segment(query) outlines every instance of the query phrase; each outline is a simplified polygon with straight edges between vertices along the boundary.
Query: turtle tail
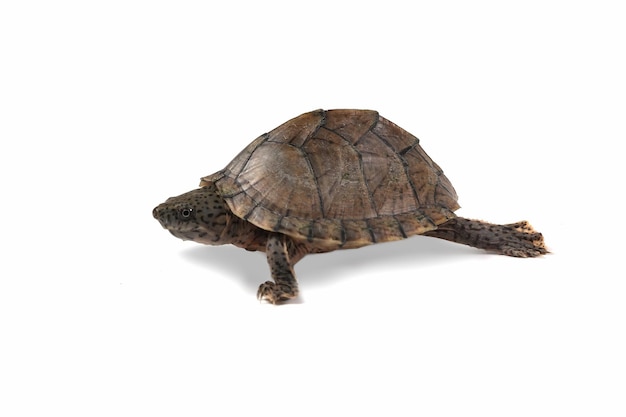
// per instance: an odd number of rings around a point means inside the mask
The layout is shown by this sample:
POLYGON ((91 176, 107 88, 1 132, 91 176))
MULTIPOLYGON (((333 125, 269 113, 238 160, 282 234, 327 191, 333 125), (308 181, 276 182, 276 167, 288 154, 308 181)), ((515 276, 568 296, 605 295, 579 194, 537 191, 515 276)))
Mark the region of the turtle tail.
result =
POLYGON ((426 232, 425 235, 463 244, 501 254, 516 257, 533 257, 548 253, 541 233, 535 231, 529 223, 525 221, 511 224, 501 225, 457 217, 439 225, 437 229, 426 232))

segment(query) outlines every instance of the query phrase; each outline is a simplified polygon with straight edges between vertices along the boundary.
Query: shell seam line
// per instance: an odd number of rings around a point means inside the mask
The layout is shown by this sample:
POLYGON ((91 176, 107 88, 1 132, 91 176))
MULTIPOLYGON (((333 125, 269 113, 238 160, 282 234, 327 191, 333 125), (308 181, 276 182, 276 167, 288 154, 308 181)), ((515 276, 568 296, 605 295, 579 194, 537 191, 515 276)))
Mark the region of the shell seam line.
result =
POLYGON ((305 160, 309 170, 314 179, 315 185, 317 192, 318 200, 321 214, 322 218, 326 218, 326 214, 324 208, 323 198, 319 183, 319 177, 317 176, 312 164, 307 153, 302 149, 296 147, 302 155, 305 160))
POLYGON ((393 152, 398 155, 402 163, 407 180, 411 186, 412 193, 414 197, 417 207, 421 207, 420 201, 418 197, 415 185, 410 176, 408 170, 408 163, 404 157, 404 155, 399 154, 391 145, 388 141, 376 133, 372 131, 373 134, 382 142, 393 152))
POLYGON ((269 137, 269 133, 263 133, 265 134, 261 135, 265 139, 261 141, 249 152, 245 162, 241 165, 241 169, 239 171, 235 176, 234 174, 234 178, 237 178, 245 168, 249 162, 253 155, 259 147, 268 142, 269 137))
POLYGON ((369 186, 367 179, 365 178, 365 174, 363 164, 362 154, 355 145, 369 132, 376 123, 372 126, 360 136, 358 140, 353 143, 337 132, 326 127, 323 128, 333 133, 346 142, 349 147, 355 152, 358 158, 359 166, 359 171, 361 174, 361 179, 362 179, 368 194, 368 198, 371 207, 374 213, 379 217, 379 213, 376 206, 374 201, 374 197, 372 191, 369 186))

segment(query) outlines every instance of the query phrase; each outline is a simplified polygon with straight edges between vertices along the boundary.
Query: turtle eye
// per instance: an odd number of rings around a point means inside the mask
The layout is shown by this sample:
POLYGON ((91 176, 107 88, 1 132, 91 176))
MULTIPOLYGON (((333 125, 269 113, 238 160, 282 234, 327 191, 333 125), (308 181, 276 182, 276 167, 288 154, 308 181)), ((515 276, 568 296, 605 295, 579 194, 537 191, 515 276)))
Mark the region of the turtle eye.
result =
POLYGON ((193 209, 191 208, 180 208, 178 212, 179 218, 182 220, 187 220, 191 218, 193 213, 193 209))

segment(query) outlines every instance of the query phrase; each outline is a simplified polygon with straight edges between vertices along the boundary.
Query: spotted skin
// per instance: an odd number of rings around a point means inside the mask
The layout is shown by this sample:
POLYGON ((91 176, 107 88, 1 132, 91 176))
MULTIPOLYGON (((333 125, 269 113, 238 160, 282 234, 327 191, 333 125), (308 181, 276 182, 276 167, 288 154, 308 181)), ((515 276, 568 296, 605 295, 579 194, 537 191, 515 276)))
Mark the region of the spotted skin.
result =
POLYGON ((500 225, 458 217, 454 212, 459 208, 456 192, 443 171, 423 150, 417 138, 372 110, 317 110, 299 116, 260 136, 251 143, 223 169, 201 179, 200 188, 167 200, 153 210, 154 217, 176 237, 210 245, 232 244, 247 250, 265 252, 272 279, 261 284, 257 293, 259 299, 275 304, 297 297, 299 292, 293 266, 307 254, 362 247, 366 245, 403 239, 416 235, 430 236, 514 257, 534 257, 547 253, 543 237, 526 222, 500 225))
MULTIPOLYGON (((298 285, 293 268, 296 263, 309 253, 319 253, 335 250, 331 247, 321 247, 304 239, 298 240, 287 235, 259 228, 233 214, 223 200, 215 186, 209 185, 167 200, 153 210, 154 217, 176 237, 210 245, 232 244, 247 250, 265 252, 273 281, 267 281, 261 284, 257 293, 258 299, 273 304, 279 304, 297 297, 299 293, 298 285)), ((534 257, 547 253, 541 233, 536 232, 527 221, 504 225, 491 224, 477 220, 456 217, 423 234, 505 255, 516 257, 534 257)))
POLYGON ((272 233, 268 235, 266 250, 266 255, 273 281, 267 281, 260 286, 257 293, 257 298, 275 304, 286 301, 295 297, 298 295, 298 284, 296 280, 292 265, 291 257, 287 246, 292 245, 291 239, 285 235, 272 233))
POLYGON ((323 251, 312 247, 302 242, 297 242, 283 234, 270 232, 259 228, 233 215, 226 205, 214 186, 206 186, 170 199, 153 209, 153 216, 168 230, 175 236, 182 239, 210 245, 232 244, 250 251, 261 251, 265 252, 273 281, 267 281, 259 287, 258 298, 273 304, 281 303, 297 296, 299 292, 293 266, 308 253, 318 253, 323 251))
POLYGON ((496 253, 514 257, 535 257, 547 253, 542 234, 535 231, 527 221, 503 225, 493 224, 477 220, 472 220, 458 217, 440 225, 437 229, 426 232, 426 236, 436 237, 458 243, 464 244, 496 253))

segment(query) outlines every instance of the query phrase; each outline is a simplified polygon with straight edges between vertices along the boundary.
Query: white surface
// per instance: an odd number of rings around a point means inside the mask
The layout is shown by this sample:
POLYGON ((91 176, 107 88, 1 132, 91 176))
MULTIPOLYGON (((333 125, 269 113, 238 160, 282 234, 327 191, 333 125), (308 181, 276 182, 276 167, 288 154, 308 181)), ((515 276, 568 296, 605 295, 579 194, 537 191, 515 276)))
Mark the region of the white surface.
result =
POLYGON ((0 416, 136 416, 353 415, 490 416, 625 416, 625 295, 621 223, 626 105, 623 14, 616 2, 532 1, 510 7, 507 2, 443 2, 402 6, 393 1, 337 6, 335 2, 281 3, 275 2, 205 2, 23 2, 0 5, 0 121, 3 224, 0 284, 0 416), (296 267, 303 294, 299 303, 277 307, 257 303, 254 297, 258 284, 270 276, 263 256, 228 247, 202 247, 174 239, 150 216, 153 207, 168 197, 195 188, 200 177, 220 169, 251 140, 295 115, 318 108, 372 108, 421 138, 424 149, 443 167, 459 193, 463 216, 506 222, 527 219, 544 234, 553 254, 539 259, 511 259, 428 238, 308 257, 296 267))

